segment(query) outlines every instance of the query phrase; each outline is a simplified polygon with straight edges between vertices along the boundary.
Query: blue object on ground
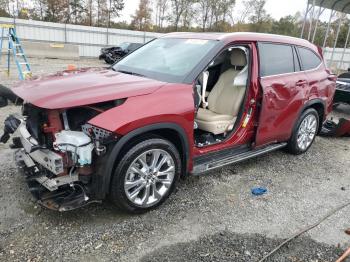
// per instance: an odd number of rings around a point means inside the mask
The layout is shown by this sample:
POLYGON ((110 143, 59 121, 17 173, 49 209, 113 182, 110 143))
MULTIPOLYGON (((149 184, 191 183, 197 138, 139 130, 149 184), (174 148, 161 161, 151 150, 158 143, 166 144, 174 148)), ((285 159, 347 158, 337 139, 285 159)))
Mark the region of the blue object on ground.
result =
POLYGON ((265 194, 267 191, 267 189, 262 187, 256 187, 257 188, 253 188, 251 191, 253 195, 257 196, 265 194))

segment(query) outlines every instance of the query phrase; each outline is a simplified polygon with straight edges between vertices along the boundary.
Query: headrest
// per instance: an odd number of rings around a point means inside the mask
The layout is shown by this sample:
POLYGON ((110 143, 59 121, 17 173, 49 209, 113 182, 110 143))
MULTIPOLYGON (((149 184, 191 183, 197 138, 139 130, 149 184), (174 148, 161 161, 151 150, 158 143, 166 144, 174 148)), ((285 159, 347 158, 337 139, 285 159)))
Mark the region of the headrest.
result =
POLYGON ((246 55, 244 51, 243 50, 238 48, 234 48, 231 53, 231 57, 230 58, 232 66, 245 67, 247 63, 246 59, 246 55))

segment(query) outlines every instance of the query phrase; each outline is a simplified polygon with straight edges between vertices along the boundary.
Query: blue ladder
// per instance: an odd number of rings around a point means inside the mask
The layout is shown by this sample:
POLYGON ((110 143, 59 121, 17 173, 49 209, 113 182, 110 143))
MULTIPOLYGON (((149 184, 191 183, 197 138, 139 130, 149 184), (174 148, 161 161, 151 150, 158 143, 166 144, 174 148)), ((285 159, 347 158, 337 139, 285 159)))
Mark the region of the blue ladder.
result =
POLYGON ((0 42, 0 61, 1 63, 3 45, 4 39, 8 39, 7 60, 7 74, 10 75, 10 57, 12 52, 12 54, 18 70, 20 80, 24 80, 30 78, 32 75, 31 69, 29 63, 25 54, 23 48, 19 39, 17 36, 15 26, 11 24, 0 24, 1 35, 0 42))

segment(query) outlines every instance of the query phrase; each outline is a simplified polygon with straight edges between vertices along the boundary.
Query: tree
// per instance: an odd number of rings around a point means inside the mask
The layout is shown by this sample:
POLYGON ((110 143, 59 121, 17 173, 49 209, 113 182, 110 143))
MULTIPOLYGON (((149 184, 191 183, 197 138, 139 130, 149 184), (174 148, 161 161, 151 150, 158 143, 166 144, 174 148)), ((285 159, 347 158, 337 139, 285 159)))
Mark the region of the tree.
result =
POLYGON ((135 15, 132 16, 132 20, 131 24, 132 28, 134 28, 141 31, 148 30, 151 28, 151 19, 152 13, 151 15, 152 10, 150 6, 150 0, 140 0, 140 2, 137 10, 135 11, 135 15))
POLYGON ((279 21, 275 21, 272 26, 272 32, 276 34, 284 35, 295 36, 295 37, 299 35, 299 29, 296 25, 297 23, 297 18, 294 16, 288 15, 288 16, 280 18, 279 21))
POLYGON ((251 30, 256 32, 260 32, 267 31, 269 26, 270 28, 271 26, 271 19, 270 15, 268 15, 265 8, 266 0, 248 0, 243 3, 248 11, 247 15, 248 19, 251 24, 251 30))
POLYGON ((183 13, 188 6, 188 2, 191 0, 171 0, 172 5, 173 9, 173 24, 175 28, 175 31, 178 31, 178 27, 179 25, 180 19, 183 13))
POLYGON ((69 3, 70 2, 66 1, 47 0, 43 2, 45 5, 46 13, 44 19, 45 21, 54 22, 60 22, 69 21, 69 11, 69 3))
POLYGON ((97 0, 97 26, 106 26, 108 21, 109 13, 108 11, 107 0, 97 0))
POLYGON ((213 1, 211 4, 211 9, 209 22, 209 26, 210 30, 215 31, 226 31, 227 25, 229 25, 227 22, 227 17, 230 11, 231 13, 236 0, 216 0, 218 1, 213 1))
POLYGON ((44 20, 45 16, 46 16, 47 6, 46 0, 35 0, 34 3, 34 15, 38 17, 39 17, 40 20, 44 20))
POLYGON ((10 1, 8 0, 0 0, 0 16, 5 17, 9 17, 11 12, 10 11, 10 1))
POLYGON ((182 26, 183 30, 188 30, 191 26, 191 24, 194 18, 195 12, 194 8, 194 4, 195 4, 197 0, 188 0, 185 5, 185 6, 184 10, 180 19, 182 22, 182 26))
POLYGON ((75 24, 81 23, 83 19, 83 14, 86 13, 86 9, 85 9, 81 0, 70 0, 69 3, 69 14, 68 21, 74 21, 75 24))
POLYGON ((87 25, 92 26, 93 26, 93 17, 95 9, 94 6, 94 1, 92 0, 87 0, 86 3, 86 7, 85 7, 87 19, 86 18, 87 22, 87 25))
POLYGON ((157 25, 158 29, 162 29, 164 25, 164 21, 167 19, 166 12, 168 8, 169 0, 156 0, 156 20, 155 18, 156 22, 156 27, 157 25))
POLYGON ((240 24, 243 24, 247 22, 247 18, 251 15, 252 9, 252 5, 253 5, 255 1, 250 0, 246 0, 244 1, 243 2, 243 6, 241 10, 239 12, 240 16, 239 14, 238 21, 236 21, 240 24))
POLYGON ((210 12, 211 14, 211 9, 213 5, 213 1, 215 0, 199 0, 198 4, 199 6, 199 11, 201 18, 200 17, 201 22, 201 26, 203 33, 206 29, 209 18, 210 12))
POLYGON ((119 17, 121 12, 124 8, 125 4, 124 5, 124 0, 109 0, 110 16, 112 18, 119 17))

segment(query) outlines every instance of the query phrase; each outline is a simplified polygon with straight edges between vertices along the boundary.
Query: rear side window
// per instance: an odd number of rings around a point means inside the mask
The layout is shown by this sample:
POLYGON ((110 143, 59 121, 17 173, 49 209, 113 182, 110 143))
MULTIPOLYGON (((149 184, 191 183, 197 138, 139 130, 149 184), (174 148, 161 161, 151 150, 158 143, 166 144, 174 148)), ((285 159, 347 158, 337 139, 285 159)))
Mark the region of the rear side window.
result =
POLYGON ((317 68, 321 63, 322 61, 314 52, 306 48, 301 47, 297 47, 301 60, 303 68, 303 70, 308 70, 317 68))
POLYGON ((294 66, 294 56, 292 46, 288 45, 281 44, 259 43, 258 48, 259 46, 260 66, 260 74, 262 77, 265 76, 275 75, 294 72, 295 71, 294 66))

